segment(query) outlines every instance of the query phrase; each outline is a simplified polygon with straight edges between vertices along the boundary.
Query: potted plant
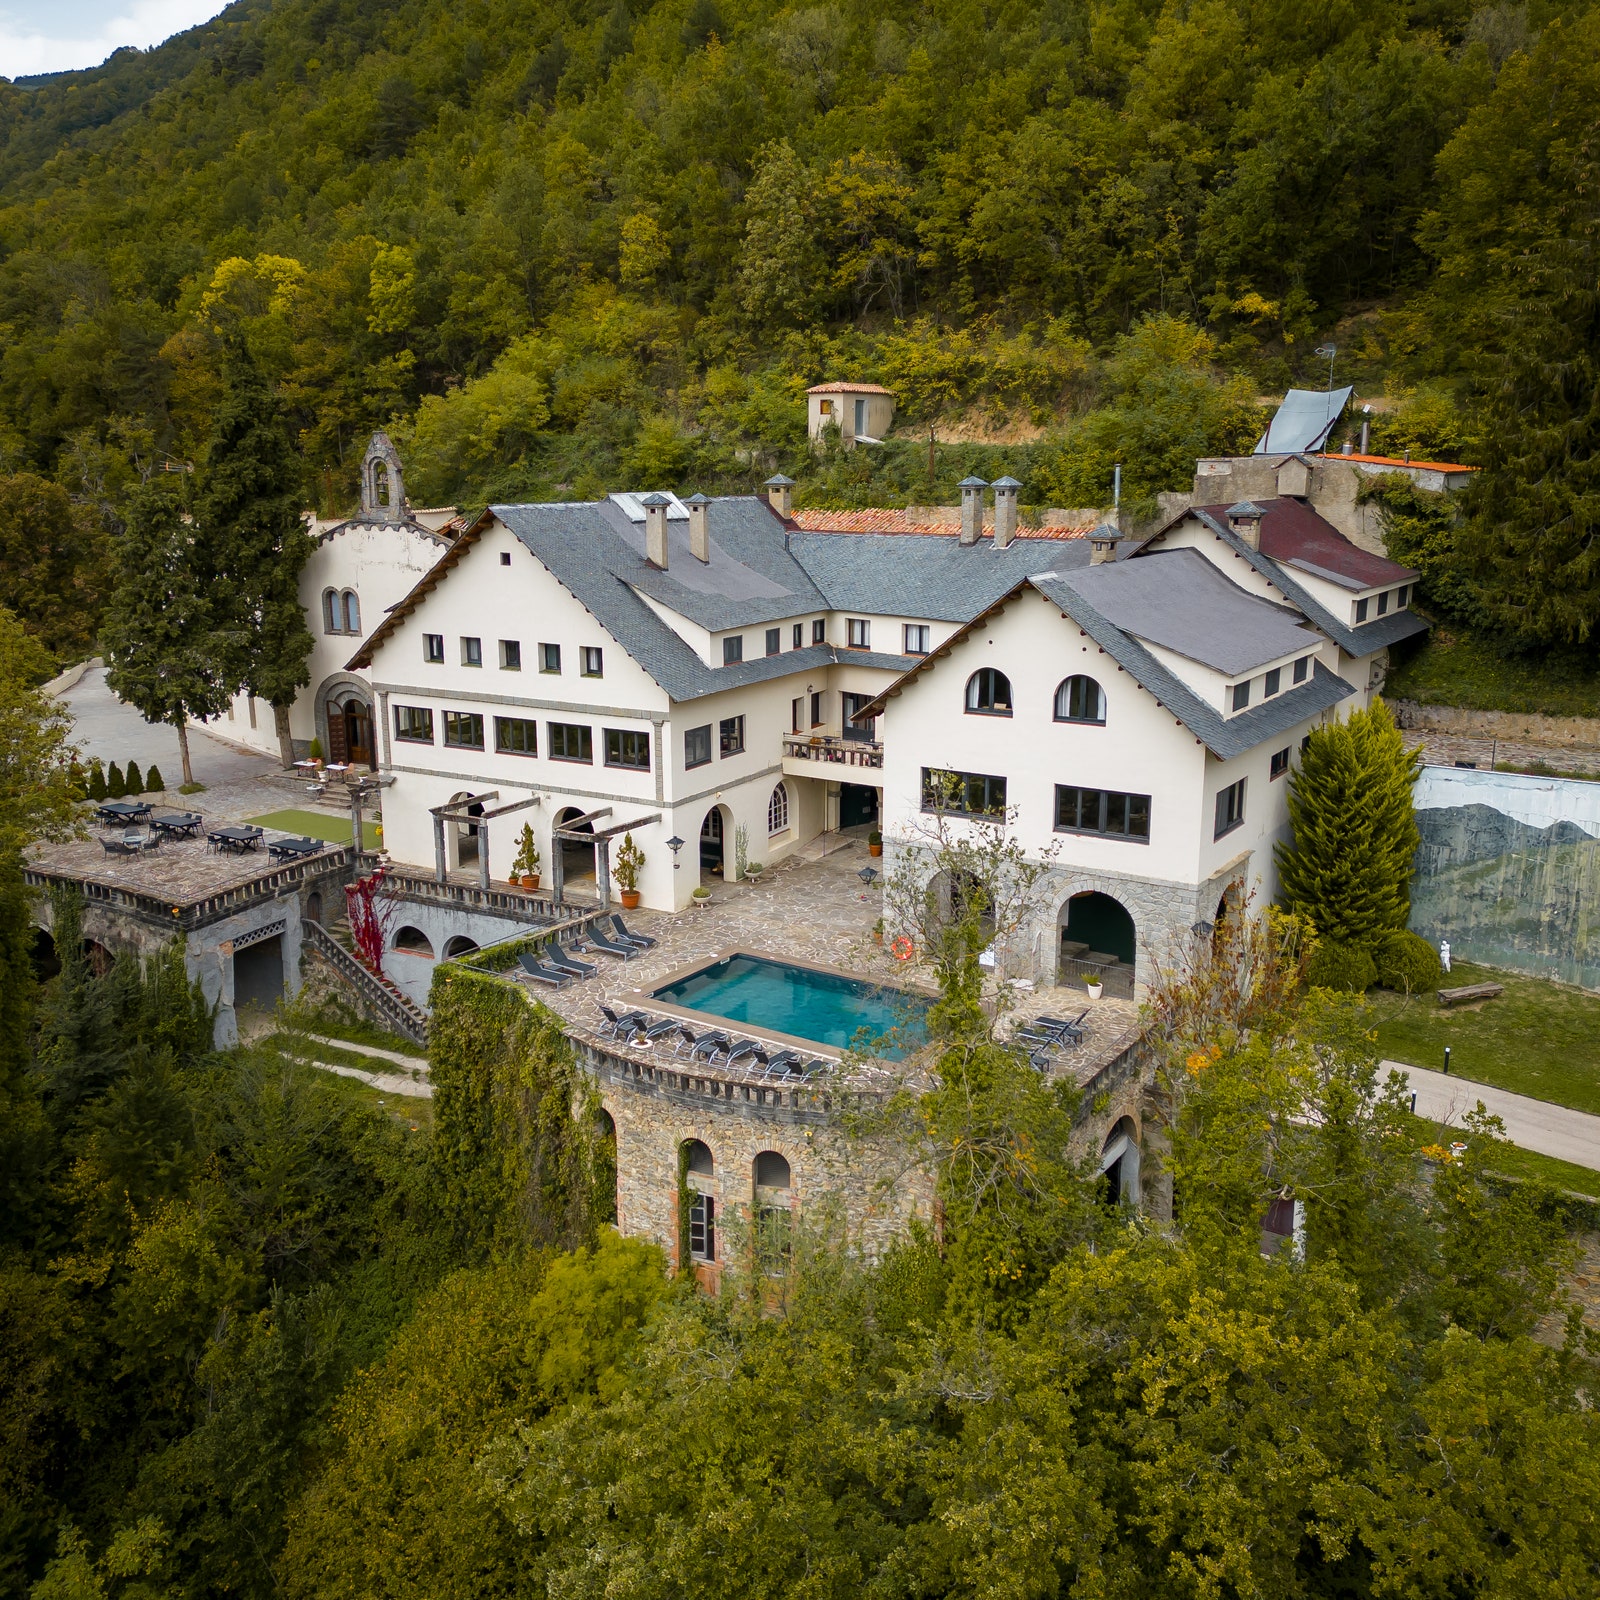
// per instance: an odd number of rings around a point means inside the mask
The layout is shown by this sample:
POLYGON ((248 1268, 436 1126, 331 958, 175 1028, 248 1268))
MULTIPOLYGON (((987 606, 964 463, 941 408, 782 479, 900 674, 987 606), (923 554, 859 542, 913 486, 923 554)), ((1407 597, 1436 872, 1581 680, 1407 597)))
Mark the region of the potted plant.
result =
POLYGON ((626 833, 614 863, 614 875, 621 891, 621 897, 624 909, 633 910, 639 906, 638 876, 646 858, 635 842, 631 833, 626 833))
POLYGON ((882 946, 884 939, 884 921, 880 917, 874 924, 872 930, 872 937, 875 944, 882 946))
POLYGON ((744 877, 753 883, 759 882, 761 876, 764 871, 764 863, 757 861, 747 863, 744 872, 744 877))
POLYGON ((314 737, 310 740, 307 752, 307 758, 316 763, 319 768, 324 764, 324 751, 319 737, 314 737))
POLYGON ((883 844, 881 832, 875 829, 868 834, 868 847, 869 855, 873 857, 881 857, 883 852, 883 844))
POLYGON ((524 889, 535 889, 539 887, 541 858, 530 823, 524 822, 518 838, 518 847, 512 870, 512 876, 524 889))
POLYGON ((708 908, 711 902, 710 890, 703 885, 695 888, 692 894, 692 904, 698 908, 703 910, 708 908))
POLYGON ((1097 978, 1087 980, 1086 985, 1088 996, 1092 1001, 1097 1001, 1101 998, 1103 991, 1103 982, 1097 978))

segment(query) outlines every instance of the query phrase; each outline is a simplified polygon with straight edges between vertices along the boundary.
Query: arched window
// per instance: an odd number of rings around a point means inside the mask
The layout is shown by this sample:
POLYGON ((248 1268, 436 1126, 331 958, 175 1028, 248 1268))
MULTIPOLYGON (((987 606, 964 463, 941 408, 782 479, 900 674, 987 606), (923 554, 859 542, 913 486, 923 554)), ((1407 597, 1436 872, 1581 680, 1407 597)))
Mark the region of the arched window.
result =
POLYGON ((687 1173, 708 1177, 714 1175, 714 1161, 712 1153, 707 1145, 699 1139, 689 1139, 683 1146, 687 1173))
POLYGON ((432 945, 423 931, 409 924, 401 927, 395 935, 392 948, 397 951, 432 957, 434 953, 432 945))
POLYGON ((966 696, 966 709, 968 713, 1011 716, 1013 709, 1011 685, 1007 676, 996 669, 987 667, 978 670, 968 681, 966 696))
POLYGON ((343 598, 345 628, 348 633, 359 635, 361 631, 360 609, 358 598, 354 591, 346 591, 343 598))
POLYGON ((786 784, 778 783, 772 792, 769 802, 767 819, 769 836, 780 834, 790 827, 790 803, 786 784))
POLYGON ((1074 675, 1063 681, 1056 691, 1054 715, 1056 721, 1077 722, 1104 725, 1106 719, 1104 694, 1097 681, 1087 675, 1074 675))
POLYGON ((325 632, 331 634, 342 631, 342 623, 339 596, 332 588, 325 590, 323 597, 323 617, 325 632))
POLYGON ((457 935, 450 938, 446 943, 444 949, 445 959, 453 959, 470 953, 479 948, 478 943, 466 935, 457 935))
POLYGON ((787 1190, 791 1183, 791 1169, 787 1160, 780 1152, 764 1151, 757 1154, 754 1164, 754 1181, 758 1188, 787 1190))
POLYGON ((714 1174, 714 1161, 708 1146, 698 1139, 690 1139, 682 1147, 685 1186, 689 1194, 688 1243, 690 1258, 695 1261, 714 1262, 716 1258, 716 1204, 714 1196, 701 1188, 702 1183, 709 1184, 714 1174))

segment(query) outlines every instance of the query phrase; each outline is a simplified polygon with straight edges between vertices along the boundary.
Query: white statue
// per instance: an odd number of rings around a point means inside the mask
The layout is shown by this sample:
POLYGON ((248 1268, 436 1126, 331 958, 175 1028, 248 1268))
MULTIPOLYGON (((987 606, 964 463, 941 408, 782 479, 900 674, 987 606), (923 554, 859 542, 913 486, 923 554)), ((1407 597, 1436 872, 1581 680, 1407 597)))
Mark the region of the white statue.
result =
POLYGON ((1451 955, 1449 942, 1441 939, 1439 950, 1443 972, 1447 974, 1451 972, 1451 955))

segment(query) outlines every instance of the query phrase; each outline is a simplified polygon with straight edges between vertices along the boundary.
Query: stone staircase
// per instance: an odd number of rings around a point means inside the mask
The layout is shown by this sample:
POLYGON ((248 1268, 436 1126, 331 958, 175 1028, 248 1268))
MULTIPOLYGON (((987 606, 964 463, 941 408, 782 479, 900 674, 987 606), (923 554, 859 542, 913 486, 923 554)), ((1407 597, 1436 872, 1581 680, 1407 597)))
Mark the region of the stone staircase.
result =
POLYGON ((356 957, 347 919, 340 917, 330 928, 305 918, 302 923, 305 947, 345 987, 350 990, 358 1004, 375 1013, 377 1018, 400 1034, 420 1044, 427 1043, 428 1015, 387 978, 373 972, 356 957))

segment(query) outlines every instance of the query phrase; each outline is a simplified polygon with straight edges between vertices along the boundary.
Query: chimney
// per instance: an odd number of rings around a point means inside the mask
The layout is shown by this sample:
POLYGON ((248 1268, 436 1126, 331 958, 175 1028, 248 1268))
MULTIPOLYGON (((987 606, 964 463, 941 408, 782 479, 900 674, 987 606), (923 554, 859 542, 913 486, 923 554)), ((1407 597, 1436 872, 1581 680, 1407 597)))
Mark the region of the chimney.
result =
POLYGON ((964 546, 975 545, 980 539, 983 528, 983 491, 988 486, 985 480, 970 475, 958 485, 962 495, 962 529, 959 542, 964 546))
POLYGON ((1001 550, 1006 549, 1015 536, 1017 527, 1017 493, 1021 486, 1019 481, 1009 476, 1004 476, 992 484, 995 500, 994 549, 1001 550))
POLYGON ((696 493, 685 502, 689 512, 689 537, 691 554, 703 563, 710 563, 708 523, 708 509, 710 501, 703 493, 696 493))
POLYGON ((768 479, 763 487, 767 490, 770 505, 777 514, 786 519, 791 517, 793 480, 779 473, 768 479))
POLYGON ((646 557, 650 564, 665 572, 668 566, 667 529, 667 510, 671 501, 660 493, 652 493, 641 498, 646 515, 646 557))
POLYGON ((1109 523, 1103 523, 1093 529, 1089 536, 1091 549, 1091 566, 1115 560, 1116 545, 1120 537, 1120 532, 1118 528, 1109 523))
POLYGON ((1265 513, 1260 507, 1249 501, 1243 501, 1229 508, 1226 513, 1229 528, 1252 550, 1259 550, 1261 521, 1265 513))
POLYGON ((1369 452, 1370 418, 1371 406, 1364 404, 1360 446, 1360 453, 1365 457, 1369 452))

